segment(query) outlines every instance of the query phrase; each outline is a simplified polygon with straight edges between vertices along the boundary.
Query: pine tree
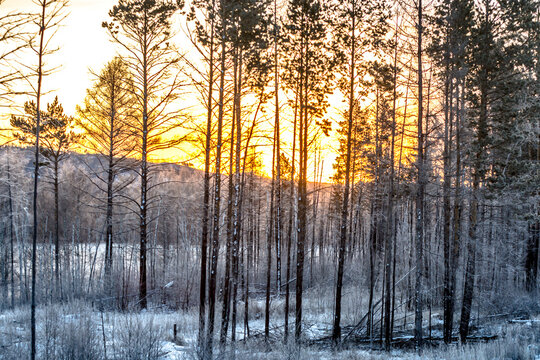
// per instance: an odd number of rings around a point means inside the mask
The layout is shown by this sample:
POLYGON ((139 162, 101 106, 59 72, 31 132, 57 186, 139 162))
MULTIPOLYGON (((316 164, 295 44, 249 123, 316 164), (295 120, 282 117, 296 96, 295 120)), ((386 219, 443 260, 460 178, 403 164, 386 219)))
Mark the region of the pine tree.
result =
MULTIPOLYGON (((70 150, 78 143, 80 136, 74 132, 74 128, 75 122, 73 117, 65 115, 62 107, 56 96, 52 103, 47 104, 47 111, 40 111, 40 154, 47 160, 39 164, 48 166, 52 171, 52 176, 51 185, 53 186, 54 200, 54 216, 55 222, 54 245, 54 255, 55 265, 54 269, 55 279, 55 288, 56 296, 62 296, 60 278, 60 238, 59 197, 60 165, 69 155, 70 150)), ((11 116, 11 125, 15 130, 14 137, 20 142, 26 144, 32 144, 36 143, 37 114, 36 103, 30 101, 25 103, 25 112, 27 116, 23 117, 11 116)))
POLYGON ((341 216, 337 279, 336 284, 335 311, 332 338, 335 343, 339 342, 341 331, 340 323, 341 319, 341 301, 343 282, 345 255, 348 227, 349 203, 351 180, 353 184, 355 179, 351 179, 351 154, 353 143, 353 132, 355 109, 359 95, 358 86, 366 85, 363 79, 366 73, 364 54, 371 52, 376 53, 381 43, 382 37, 386 31, 386 15, 382 10, 382 3, 375 1, 367 3, 354 0, 341 4, 340 13, 345 22, 337 33, 344 49, 343 54, 348 59, 344 62, 343 77, 340 82, 342 91, 348 98, 348 108, 343 128, 346 132, 346 140, 344 146, 344 151, 341 155, 345 157, 344 166, 344 188, 341 206, 341 216))
POLYGON ((168 148, 181 142, 179 138, 165 138, 173 127, 178 126, 177 121, 178 110, 171 110, 171 106, 179 97, 180 80, 177 74, 179 61, 179 57, 171 42, 173 35, 170 22, 172 15, 178 10, 178 4, 165 0, 120 0, 109 13, 113 22, 103 24, 111 37, 124 51, 124 58, 134 76, 133 93, 137 103, 137 113, 131 124, 137 144, 137 154, 140 159, 140 169, 139 173, 141 185, 138 209, 140 222, 139 227, 140 242, 139 257, 139 304, 142 309, 147 308, 147 267, 148 209, 152 204, 148 189, 155 187, 151 183, 151 168, 148 157, 157 151, 168 148))
MULTIPOLYGON (((444 120, 443 169, 444 174, 443 183, 443 236, 444 258, 443 318, 444 326, 443 336, 446 343, 451 341, 452 333, 455 295, 455 277, 459 245, 457 241, 451 242, 451 201, 450 197, 452 158, 452 134, 450 130, 459 112, 455 110, 455 104, 459 104, 464 93, 459 91, 458 80, 463 84, 463 78, 467 75, 468 57, 471 50, 472 4, 469 0, 445 0, 440 3, 430 24, 434 30, 430 38, 431 42, 428 50, 438 66, 439 71, 438 75, 444 84, 443 93, 444 120)), ((455 200, 456 215, 454 222, 460 222, 460 200, 458 195, 455 200)), ((461 165, 458 162, 456 179, 459 183, 461 165)), ((455 231, 454 239, 459 239, 459 231, 455 231)), ((459 186, 456 186, 456 192, 459 192, 459 186)), ((458 137, 455 141, 461 141, 458 137)), ((461 144, 457 144, 458 150, 461 144)), ((458 154, 458 159, 462 156, 458 154)))
POLYGON ((129 184, 129 180, 118 183, 118 176, 130 166, 128 157, 132 154, 134 146, 131 135, 129 124, 134 113, 132 108, 135 104, 133 96, 133 81, 126 64, 119 57, 108 62, 99 74, 94 74, 95 78, 94 86, 87 90, 84 106, 77 108, 78 116, 77 125, 83 129, 83 146, 91 152, 96 153, 105 158, 106 162, 99 162, 102 172, 88 165, 88 169, 97 179, 93 181, 99 189, 105 193, 105 220, 106 238, 104 265, 107 288, 112 286, 111 272, 113 259, 113 212, 114 204, 120 190, 129 184))
POLYGON ((284 60, 284 69, 283 80, 290 90, 298 93, 298 102, 294 109, 298 112, 299 163, 298 200, 297 254, 296 277, 296 309, 295 338, 298 343, 301 339, 302 321, 302 302, 305 248, 308 227, 307 220, 308 203, 307 194, 307 173, 308 159, 311 131, 315 122, 320 123, 328 106, 327 96, 332 90, 332 84, 334 80, 334 69, 338 59, 335 55, 334 49, 326 36, 327 29, 331 28, 331 19, 332 8, 331 4, 323 1, 291 0, 288 6, 283 45, 283 53, 287 56, 284 60))

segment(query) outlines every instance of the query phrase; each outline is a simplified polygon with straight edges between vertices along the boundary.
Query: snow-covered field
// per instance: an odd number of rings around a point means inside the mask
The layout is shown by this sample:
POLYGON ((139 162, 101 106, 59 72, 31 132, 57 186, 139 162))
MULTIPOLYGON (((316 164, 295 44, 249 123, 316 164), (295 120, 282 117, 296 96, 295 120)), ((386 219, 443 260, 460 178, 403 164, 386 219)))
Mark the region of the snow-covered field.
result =
MULTIPOLYGON (((197 308, 186 312, 157 309, 133 313, 102 311, 80 301, 71 304, 41 306, 38 310, 38 343, 39 359, 82 359, 86 360, 113 359, 196 360, 196 341, 198 322, 197 308), (174 323, 177 328, 177 339, 172 338, 174 323)), ((451 360, 472 359, 540 359, 540 317, 523 321, 503 321, 489 325, 482 331, 499 335, 495 340, 463 346, 454 345, 428 349, 420 356, 408 350, 397 349, 387 353, 360 345, 338 350, 323 346, 308 346, 296 347, 293 342, 285 345, 282 340, 283 326, 278 322, 271 323, 272 341, 268 347, 260 335, 264 328, 264 319, 250 320, 250 338, 245 338, 243 324, 237 326, 238 341, 234 350, 230 346, 222 353, 216 347, 215 356, 219 359, 243 359, 267 359, 271 360, 290 359, 346 360, 375 359, 446 359, 451 360)), ((29 345, 29 310, 20 308, 0 314, 0 359, 19 359, 27 357, 29 345)), ((307 340, 320 338, 329 331, 328 315, 311 316, 307 314, 306 319, 305 336, 307 340)))

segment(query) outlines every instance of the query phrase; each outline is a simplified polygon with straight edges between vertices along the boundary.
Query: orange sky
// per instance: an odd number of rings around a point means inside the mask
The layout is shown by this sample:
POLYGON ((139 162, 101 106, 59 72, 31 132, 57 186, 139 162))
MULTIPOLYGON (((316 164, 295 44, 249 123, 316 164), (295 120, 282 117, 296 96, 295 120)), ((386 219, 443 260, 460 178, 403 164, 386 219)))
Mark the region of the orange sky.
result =
MULTIPOLYGON (((101 26, 102 21, 108 20, 108 11, 116 4, 118 0, 71 0, 68 9, 69 14, 53 38, 54 47, 60 48, 57 52, 47 58, 47 64, 53 67, 60 66, 57 71, 44 79, 43 86, 47 93, 44 97, 45 102, 51 101, 54 96, 58 96, 67 114, 75 114, 76 106, 82 103, 87 90, 93 83, 88 69, 98 70, 116 54, 116 48, 109 40, 107 33, 101 26)), ((331 148, 336 146, 333 139, 326 139, 325 143, 328 148, 324 153, 323 181, 328 181, 333 172, 332 165, 336 155, 331 148)), ((37 6, 30 0, 5 0, 0 9, 7 12, 19 10, 36 12, 37 6)), ((165 152, 162 156, 172 161, 179 161, 186 158, 184 153, 176 149, 165 152)), ((266 173, 270 172, 269 167, 271 163, 271 151, 266 151, 263 157, 266 173)), ((35 56, 28 55, 23 58, 28 64, 37 60, 35 56)), ((338 110, 334 108, 331 112, 338 118, 338 110)), ((21 105, 26 99, 17 99, 17 104, 21 105)), ((3 127, 7 124, 7 119, 3 118, 3 127)), ((337 105, 342 106, 341 101, 336 101, 337 105)), ((179 25, 175 30, 181 33, 179 25)))
MULTIPOLYGON (((64 107, 66 113, 74 115, 76 106, 82 103, 86 93, 86 89, 92 85, 92 79, 88 69, 92 69, 98 72, 116 53, 116 47, 109 40, 107 33, 101 26, 102 21, 108 20, 108 11, 116 4, 118 0, 71 0, 68 8, 69 14, 55 35, 53 43, 59 48, 58 52, 48 57, 47 61, 50 66, 60 66, 58 71, 44 79, 44 89, 49 92, 44 99, 45 103, 51 101, 56 94, 64 107)), ((322 152, 324 160, 323 181, 328 181, 333 174, 332 166, 336 156, 335 150, 338 146, 335 137, 331 136, 323 141, 324 148, 322 152)), ((0 11, 5 12, 23 10, 35 12, 37 7, 31 0, 6 0, 0 7, 0 11)), ((344 105, 341 95, 336 94, 330 97, 331 107, 327 115, 333 122, 333 128, 337 128, 337 123, 341 118, 340 112, 344 105)), ((162 157, 172 161, 180 161, 187 157, 179 149, 172 149, 162 154, 162 157)), ((266 146, 267 150, 263 156, 263 162, 266 172, 270 173, 271 157, 271 146, 266 146)), ((284 133, 285 145, 282 150, 290 153, 292 138, 284 133)), ((194 96, 187 96, 186 101, 196 103, 194 96)), ((183 21, 177 22, 175 31, 181 33, 180 25, 183 21)), ((35 56, 28 56, 28 62, 31 63, 37 60, 35 56)), ((282 129, 290 128, 289 123, 283 123, 282 129)), ((18 99, 17 102, 20 106, 26 99, 18 99)), ((195 110, 203 116, 204 110, 195 110)), ((6 118, 1 125, 5 126, 6 118)), ((268 129, 269 125, 261 125, 268 129)), ((288 115, 283 114, 282 120, 288 115)))

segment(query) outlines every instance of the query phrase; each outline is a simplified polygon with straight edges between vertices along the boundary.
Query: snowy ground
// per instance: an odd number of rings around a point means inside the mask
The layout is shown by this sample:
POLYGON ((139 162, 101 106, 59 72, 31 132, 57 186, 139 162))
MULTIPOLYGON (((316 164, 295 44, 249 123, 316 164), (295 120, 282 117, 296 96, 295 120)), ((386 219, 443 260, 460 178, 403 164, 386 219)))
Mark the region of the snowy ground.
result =
MULTIPOLYGON (((175 311, 155 307, 143 312, 124 312, 102 311, 94 304, 78 301, 62 305, 39 305, 37 314, 39 359, 50 360, 78 359, 89 360, 110 359, 195 360, 198 329, 198 307, 185 311, 175 311), (176 323, 177 339, 173 340, 173 328, 176 323)), ((376 343, 371 351, 370 344, 348 344, 348 348, 333 351, 327 344, 305 345, 299 350, 292 341, 288 344, 283 343, 283 330, 284 308, 282 300, 271 299, 271 341, 269 346, 264 343, 264 299, 251 299, 249 306, 249 338, 245 334, 243 313, 244 303, 238 303, 237 345, 235 351, 229 347, 222 354, 217 347, 217 338, 215 354, 217 359, 255 360, 259 359, 278 360, 284 359, 305 360, 416 359, 480 360, 509 359, 540 360, 540 315, 525 319, 505 318, 484 323, 472 332, 478 336, 498 336, 494 340, 462 346, 456 344, 427 349, 420 358, 409 349, 396 349, 388 353, 376 349, 376 343)), ((27 358, 29 352, 30 324, 29 307, 0 312, 0 360, 27 358)), ((324 292, 315 293, 307 291, 304 312, 304 334, 306 342, 330 335, 333 316, 330 303, 326 302, 324 292)), ((365 312, 358 310, 365 300, 344 296, 345 314, 343 324, 356 324, 365 312)), ((412 316, 408 314, 406 327, 397 327, 395 338, 401 338, 405 342, 412 337, 412 316)), ((440 314, 433 310, 431 321, 433 338, 439 336, 442 323, 440 314)), ((216 336, 219 336, 221 308, 216 308, 216 336)), ((294 319, 291 312, 290 324, 291 334, 289 339, 293 340, 294 319)), ((429 316, 426 312, 425 317, 427 327, 429 316)), ((430 333, 426 327, 426 337, 430 333)))
MULTIPOLYGON (((83 357, 87 359, 103 359, 105 351, 108 359, 138 359, 141 353, 149 352, 155 356, 150 358, 164 360, 196 360, 195 348, 197 329, 197 309, 187 312, 175 312, 156 309, 138 313, 102 312, 83 303, 74 304, 40 307, 38 313, 38 346, 42 359, 83 358, 73 355, 64 356, 66 349, 74 347, 82 353, 94 352, 94 357, 83 357), (173 324, 177 325, 178 333, 176 341, 173 340, 173 324)), ((238 342, 235 353, 235 359, 308 359, 327 360, 348 359, 352 360, 367 359, 472 359, 540 359, 540 317, 527 320, 504 321, 481 330, 487 333, 496 333, 500 338, 489 342, 473 344, 463 347, 456 345, 425 350, 422 358, 406 350, 393 350, 390 354, 359 347, 353 347, 335 352, 331 349, 305 346, 300 351, 292 344, 286 345, 276 339, 268 348, 258 334, 262 333, 264 328, 263 318, 250 321, 251 338, 244 341, 244 330, 242 324, 237 327, 238 342)), ((28 349, 29 330, 29 314, 26 308, 0 314, 0 359, 19 359, 28 349)), ((319 314, 314 316, 306 316, 305 336, 308 340, 318 338, 329 332, 328 314, 319 314)), ((282 336, 282 324, 274 321, 271 326, 275 339, 282 336)), ((215 349, 218 360, 232 358, 233 350, 228 347, 224 354, 215 349)))

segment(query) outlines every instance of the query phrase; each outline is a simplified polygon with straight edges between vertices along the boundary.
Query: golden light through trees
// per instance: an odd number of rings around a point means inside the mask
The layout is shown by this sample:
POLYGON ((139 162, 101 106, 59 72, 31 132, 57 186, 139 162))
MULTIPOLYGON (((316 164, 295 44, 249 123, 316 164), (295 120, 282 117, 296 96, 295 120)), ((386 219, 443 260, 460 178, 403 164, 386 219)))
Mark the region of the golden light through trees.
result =
MULTIPOLYGON (((0 358, 59 358, 126 359, 196 356, 199 360, 320 357, 337 360, 363 350, 384 358, 394 355, 445 357, 444 353, 496 353, 508 345, 511 358, 517 333, 500 329, 521 327, 529 334, 539 313, 540 184, 540 0, 0 0, 0 329, 0 358), (117 317, 138 321, 121 324, 117 317)), ((518 346, 536 351, 537 338, 524 336, 518 346)))
MULTIPOLYGON (((71 0, 69 8, 69 15, 54 37, 54 44, 60 49, 47 60, 51 65, 59 67, 51 76, 46 87, 44 97, 46 101, 52 100, 53 95, 48 95, 52 90, 61 100, 67 114, 76 115, 76 106, 83 103, 86 91, 93 84, 90 70, 97 72, 117 53, 101 26, 102 21, 109 19, 107 13, 114 2, 107 0, 88 1, 84 0, 71 0)), ((340 125, 344 96, 336 90, 329 99, 331 105, 325 118, 331 121, 332 129, 328 137, 319 133, 316 147, 321 154, 320 159, 317 164, 310 160, 308 175, 310 182, 315 180, 314 167, 321 168, 317 173, 322 172, 322 182, 331 182, 334 174, 333 166, 339 145, 337 133, 340 125)), ((253 140, 251 145, 255 146, 262 159, 264 173, 269 177, 272 154, 270 138, 272 134, 273 105, 271 100, 266 106, 264 114, 260 114, 257 129, 264 134, 253 140)), ((181 146, 156 152, 150 160, 160 162, 185 162, 202 169, 204 163, 194 157, 200 158, 200 149, 186 141, 181 146)), ((282 136, 284 155, 291 159, 290 149, 292 145, 292 119, 294 115, 290 105, 294 100, 292 93, 281 90, 282 136)), ((172 28, 176 33, 176 44, 182 54, 194 64, 200 63, 197 52, 184 45, 188 44, 185 22, 180 20, 182 15, 176 15, 172 28)), ((182 102, 193 119, 204 117, 204 108, 200 103, 196 89, 190 87, 183 96, 182 102)), ((32 9, 32 0, 5 0, 2 6, 5 11, 32 9)), ((406 131, 404 148, 403 161, 407 159, 414 146, 414 135, 406 131)), ((374 94, 369 94, 362 104, 366 107, 372 107, 375 101, 374 94)), ((18 114, 21 98, 15 98, 12 104, 12 112, 18 114)), ((197 78, 196 71, 186 66, 186 78, 197 78)), ((188 134, 193 128, 189 129, 179 129, 174 131, 171 136, 188 134)), ((414 113, 414 100, 409 90, 409 115, 414 113)), ((9 116, 0 120, 0 128, 8 128, 9 116)), ((412 127, 413 118, 406 120, 406 129, 412 127)), ((403 98, 399 99, 399 109, 404 109, 403 98)), ((400 87, 400 93, 405 94, 405 83, 400 87)), ((19 61, 24 61, 29 55, 24 55, 19 61)))

